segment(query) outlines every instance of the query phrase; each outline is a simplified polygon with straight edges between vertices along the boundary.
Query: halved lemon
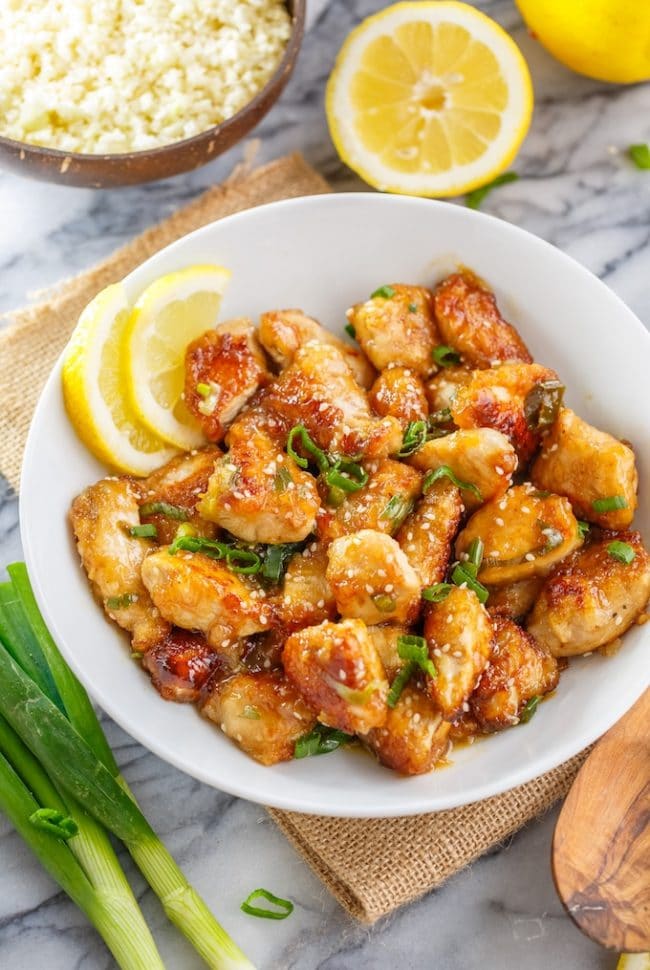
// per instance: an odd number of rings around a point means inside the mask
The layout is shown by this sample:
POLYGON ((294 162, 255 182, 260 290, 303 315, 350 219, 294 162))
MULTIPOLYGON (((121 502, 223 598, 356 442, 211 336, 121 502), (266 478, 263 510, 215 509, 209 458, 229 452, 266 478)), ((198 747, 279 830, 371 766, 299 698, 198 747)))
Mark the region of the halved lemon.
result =
POLYGON ((131 312, 122 283, 117 283, 102 290, 83 311, 69 343, 63 363, 62 381, 65 406, 71 422, 82 441, 97 458, 118 471, 136 475, 146 475, 170 459, 176 452, 138 420, 129 405, 126 382, 122 368, 122 341, 131 312))
POLYGON ((128 324, 124 348, 124 358, 131 402, 138 419, 154 433, 176 447, 189 450, 206 442, 200 427, 187 409, 183 401, 185 352, 188 344, 216 323, 223 293, 231 275, 230 271, 218 265, 197 265, 160 277, 143 292, 135 304, 128 324))
POLYGON ((398 3, 363 21, 350 35, 340 51, 327 87, 326 109, 331 135, 341 158, 370 184, 384 191, 431 197, 461 194, 487 183, 508 166, 516 154, 530 124, 533 104, 532 85, 528 68, 516 44, 498 24, 468 4, 441 0, 398 3))
POLYGON ((617 965, 617 970, 650 970, 650 953, 645 953, 625 954, 621 955, 617 965))

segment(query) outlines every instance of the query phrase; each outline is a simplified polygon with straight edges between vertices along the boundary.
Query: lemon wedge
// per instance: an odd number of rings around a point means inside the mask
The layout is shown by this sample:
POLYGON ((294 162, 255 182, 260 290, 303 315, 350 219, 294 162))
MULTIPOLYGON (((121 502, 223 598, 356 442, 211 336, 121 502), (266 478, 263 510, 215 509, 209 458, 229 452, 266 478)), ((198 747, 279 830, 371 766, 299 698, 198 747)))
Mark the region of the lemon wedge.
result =
POLYGON ((135 303, 128 325, 124 348, 125 370, 127 374, 131 405, 139 421, 168 443, 184 450, 190 450, 206 442, 200 427, 183 402, 185 352, 188 344, 216 323, 223 293, 231 275, 230 271, 218 265, 196 265, 161 277, 148 286, 135 303))
POLYGON ((488 182, 510 164, 528 130, 534 103, 529 70, 516 44, 498 24, 468 4, 441 0, 398 3, 363 21, 349 36, 340 52, 327 86, 326 109, 331 135, 341 159, 370 184, 384 191, 431 197, 463 194, 488 182))
POLYGON ((170 459, 176 452, 141 423, 129 407, 126 382, 122 367, 122 343, 130 315, 130 309, 122 283, 109 286, 100 292, 83 311, 68 345, 62 369, 62 382, 65 407, 78 436, 96 457, 116 470, 135 475, 146 475, 170 459))
POLYGON ((619 959, 616 970, 650 970, 650 953, 637 953, 623 954, 619 959))

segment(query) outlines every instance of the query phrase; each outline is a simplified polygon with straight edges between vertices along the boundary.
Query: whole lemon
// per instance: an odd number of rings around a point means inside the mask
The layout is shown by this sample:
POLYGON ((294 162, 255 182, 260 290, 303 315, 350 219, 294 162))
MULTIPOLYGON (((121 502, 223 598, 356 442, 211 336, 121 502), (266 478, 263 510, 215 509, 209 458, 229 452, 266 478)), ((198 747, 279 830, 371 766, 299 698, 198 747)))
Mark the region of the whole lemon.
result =
POLYGON ((544 47, 563 64, 577 72, 601 80, 620 83, 632 83, 650 79, 650 0, 515 0, 527 25, 544 47))

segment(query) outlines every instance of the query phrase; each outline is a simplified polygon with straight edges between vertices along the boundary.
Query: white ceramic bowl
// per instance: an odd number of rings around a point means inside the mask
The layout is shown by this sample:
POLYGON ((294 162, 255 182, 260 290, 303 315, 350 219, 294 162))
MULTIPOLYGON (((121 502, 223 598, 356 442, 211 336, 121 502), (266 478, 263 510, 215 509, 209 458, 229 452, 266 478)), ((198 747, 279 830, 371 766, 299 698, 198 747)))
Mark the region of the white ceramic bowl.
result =
MULTIPOLYGON (((382 284, 395 280, 431 285, 461 264, 471 267, 494 287, 504 316, 516 324, 536 359, 558 370, 567 386, 567 403, 593 424, 633 442, 639 463, 642 499, 637 524, 650 538, 650 511, 647 500, 650 478, 650 336, 623 303, 589 272, 552 246, 505 222, 450 204, 394 196, 347 194, 304 198, 260 207, 201 228, 154 256, 126 278, 131 299, 158 275, 195 263, 217 261, 234 271, 221 316, 256 315, 271 307, 301 307, 341 334, 347 307, 382 284)), ((264 768, 242 753, 192 707, 164 702, 129 656, 126 640, 105 618, 93 600, 75 551, 67 517, 71 498, 106 472, 77 440, 64 412, 57 364, 43 392, 28 438, 21 487, 21 529, 27 563, 40 607, 64 655, 97 702, 130 734, 163 758, 208 784, 257 802, 302 812, 346 816, 394 816, 446 809, 500 793, 557 766, 597 738, 631 706, 649 682, 650 624, 628 632, 622 651, 610 658, 594 656, 572 662, 556 693, 528 723, 456 752, 450 768, 415 778, 400 777, 359 752, 342 749, 329 755, 264 768)))

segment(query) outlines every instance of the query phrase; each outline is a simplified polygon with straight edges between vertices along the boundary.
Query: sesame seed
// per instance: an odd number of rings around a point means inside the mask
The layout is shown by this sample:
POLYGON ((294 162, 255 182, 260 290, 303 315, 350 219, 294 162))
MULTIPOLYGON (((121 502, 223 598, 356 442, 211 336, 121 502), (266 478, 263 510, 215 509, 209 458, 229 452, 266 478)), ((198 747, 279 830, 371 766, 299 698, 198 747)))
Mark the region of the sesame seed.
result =
POLYGON ((533 553, 530 552, 525 554, 525 560, 530 562, 534 561, 535 557, 533 553))
POLYGON ((623 617, 621 616, 617 616, 614 622, 615 626, 619 626, 621 625, 623 621, 623 617))
POLYGON ((391 583, 389 583, 385 585, 385 592, 388 593, 392 592, 394 589, 394 585, 391 583))
POLYGON ((412 719, 414 724, 418 724, 421 720, 421 715, 419 712, 415 712, 413 715, 412 719))
POLYGON ((500 510, 505 510, 506 508, 507 502, 506 498, 500 502, 498 506, 500 510))
POLYGON ((463 703, 462 708, 464 712, 469 712, 470 708, 470 706, 468 702, 466 701, 464 702, 463 703))
POLYGON ((526 514, 530 514, 530 507, 526 506, 522 506, 521 509, 522 512, 526 514))
POLYGON ((549 453, 553 453, 558 450, 559 446, 556 442, 555 444, 553 444, 549 450, 549 453))
POLYGON ((321 598, 321 599, 317 601, 317 604, 316 604, 318 608, 323 608, 325 605, 325 600, 321 598))
POLYGON ((452 656, 455 658, 462 658, 463 654, 461 650, 456 650, 452 652, 452 656))
POLYGON ((496 525, 500 527, 503 527, 505 523, 504 524, 504 519, 500 517, 496 517, 495 520, 496 525))
POLYGON ((453 622, 453 618, 452 614, 448 614, 446 618, 446 622, 447 624, 451 624, 453 622))
POLYGON ((366 584, 365 587, 366 592, 370 595, 374 593, 374 588, 371 584, 366 584))
POLYGON ((409 531, 406 537, 408 541, 412 541, 414 536, 412 531, 409 531))
POLYGON ((499 550, 492 550, 488 555, 492 558, 497 558, 501 555, 500 554, 499 550))
POLYGON ((495 466, 495 471, 499 476, 503 476, 505 473, 504 469, 500 466, 495 466))

